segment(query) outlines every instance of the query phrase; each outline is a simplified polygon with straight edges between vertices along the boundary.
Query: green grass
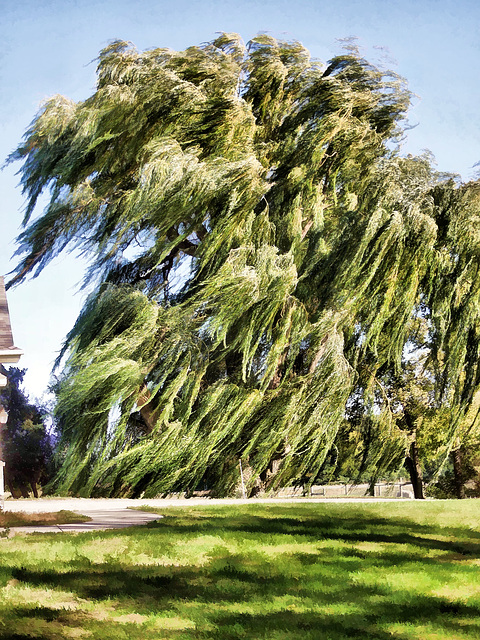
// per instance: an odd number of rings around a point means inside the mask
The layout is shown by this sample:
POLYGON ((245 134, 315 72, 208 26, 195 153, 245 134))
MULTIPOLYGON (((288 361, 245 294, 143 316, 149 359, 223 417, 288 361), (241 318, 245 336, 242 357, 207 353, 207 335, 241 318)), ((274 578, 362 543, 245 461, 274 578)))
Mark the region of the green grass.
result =
POLYGON ((0 527, 33 526, 62 524, 86 522, 91 520, 90 517, 67 510, 61 510, 57 512, 33 513, 6 511, 0 511, 0 527))
POLYGON ((319 504, 215 506, 161 509, 166 517, 150 525, 122 530, 76 534, 33 534, 0 541, 0 638, 13 640, 74 638, 142 640, 178 639, 365 640, 455 640, 480 639, 480 501, 447 502, 352 504, 319 504))

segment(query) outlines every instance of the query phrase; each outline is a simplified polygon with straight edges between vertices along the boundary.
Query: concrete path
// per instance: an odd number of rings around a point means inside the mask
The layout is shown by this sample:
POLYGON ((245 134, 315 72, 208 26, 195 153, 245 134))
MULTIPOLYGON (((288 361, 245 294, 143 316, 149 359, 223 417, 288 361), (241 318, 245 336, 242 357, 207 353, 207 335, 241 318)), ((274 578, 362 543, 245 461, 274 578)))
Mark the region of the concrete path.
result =
POLYGON ((133 506, 138 507, 145 505, 161 508, 176 506, 217 505, 221 504, 290 503, 308 502, 312 503, 365 502, 392 501, 392 499, 372 498, 338 498, 334 499, 316 498, 273 498, 245 500, 241 499, 219 499, 201 498, 179 499, 106 499, 68 498, 42 498, 32 499, 6 500, 4 511, 34 513, 56 512, 62 510, 74 511, 92 518, 90 522, 43 526, 15 527, 10 528, 10 535, 23 532, 27 533, 38 532, 83 532, 102 529, 115 529, 144 524, 162 518, 163 515, 129 509, 133 506))
POLYGON ((83 515, 89 516, 91 520, 87 522, 51 525, 40 525, 17 527, 10 528, 10 534, 40 532, 44 533, 61 532, 85 532, 93 530, 112 529, 117 529, 146 524, 155 520, 162 518, 162 516, 158 514, 122 509, 112 509, 108 510, 82 510, 83 515))
POLYGON ((39 525, 16 527, 10 527, 10 536, 19 533, 85 532, 93 530, 110 529, 117 529, 146 524, 163 517, 159 514, 132 510, 127 507, 145 505, 145 501, 122 499, 84 499, 78 498, 56 499, 43 499, 9 500, 5 502, 4 511, 34 513, 57 512, 63 510, 73 511, 91 517, 90 521, 86 522, 54 525, 39 525))

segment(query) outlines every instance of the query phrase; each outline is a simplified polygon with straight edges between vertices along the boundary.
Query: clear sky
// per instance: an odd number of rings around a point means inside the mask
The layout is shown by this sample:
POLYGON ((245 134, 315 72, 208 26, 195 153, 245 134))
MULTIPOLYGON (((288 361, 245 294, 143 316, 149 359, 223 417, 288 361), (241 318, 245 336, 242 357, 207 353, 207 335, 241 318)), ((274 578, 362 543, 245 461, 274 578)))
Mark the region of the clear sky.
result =
MULTIPOLYGON (((260 31, 266 31, 279 38, 300 40, 316 58, 326 61, 340 51, 337 39, 355 36, 366 57, 376 63, 383 58, 383 63, 405 77, 416 96, 409 121, 417 126, 409 132, 405 153, 418 153, 427 147, 435 154, 439 170, 459 173, 466 182, 475 175, 474 164, 480 160, 480 2, 474 0, 176 0, 0 0, 0 35, 2 46, 0 57, 0 156, 2 160, 16 147, 42 101, 58 92, 78 101, 90 96, 95 86, 95 59, 100 49, 114 39, 130 40, 140 49, 160 46, 181 49, 213 39, 218 31, 239 32, 246 41, 260 31)), ((37 278, 21 285, 8 294, 15 344, 26 352, 19 365, 28 368, 24 387, 33 396, 41 396, 47 385, 52 364, 66 334, 73 324, 82 305, 83 294, 77 290, 86 264, 73 255, 64 255, 53 263, 37 278)), ((23 199, 18 185, 17 166, 8 166, 0 175, 2 250, 0 254, 0 274, 7 274, 16 265, 12 256, 22 217, 23 199)))

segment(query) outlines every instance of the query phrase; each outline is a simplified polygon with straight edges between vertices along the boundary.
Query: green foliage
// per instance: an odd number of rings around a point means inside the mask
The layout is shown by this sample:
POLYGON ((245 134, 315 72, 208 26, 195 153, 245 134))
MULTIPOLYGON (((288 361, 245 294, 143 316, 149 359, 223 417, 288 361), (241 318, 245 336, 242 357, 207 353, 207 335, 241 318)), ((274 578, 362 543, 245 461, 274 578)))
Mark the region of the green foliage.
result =
POLYGON ((7 378, 7 386, 0 392, 0 402, 8 412, 8 419, 6 425, 0 425, 0 439, 2 458, 5 462, 5 474, 6 484, 14 497, 19 497, 18 492, 27 498, 31 488, 37 498, 37 483, 46 483, 50 478, 51 474, 52 444, 45 425, 45 409, 31 402, 20 387, 26 370, 12 367, 7 370, 2 367, 2 372, 7 378))
POLYGON ((250 490, 261 473, 272 486, 318 473, 345 417, 346 404, 359 395, 365 420, 384 436, 371 464, 401 456, 406 444, 401 434, 391 438, 397 413, 387 401, 378 413, 376 400, 384 375, 397 375, 412 332, 412 318, 427 318, 436 402, 452 408, 448 434, 452 438, 480 380, 479 357, 478 185, 461 185, 433 171, 429 156, 401 158, 395 148, 410 99, 404 80, 370 64, 351 46, 324 66, 298 42, 283 42, 262 34, 245 45, 236 34, 223 34, 212 43, 178 52, 160 48, 141 53, 126 42, 114 42, 100 53, 96 93, 78 104, 57 96, 46 102, 11 160, 23 160, 22 181, 28 204, 18 252, 23 256, 11 285, 41 270, 60 250, 78 248, 92 258, 87 283, 96 276, 98 284, 66 341, 64 368, 57 385, 57 414, 65 457, 57 485, 62 490, 138 496, 194 487, 203 479, 218 491, 227 491, 238 479, 238 458, 252 469, 250 490), (52 198, 41 216, 33 217, 38 197, 48 186, 52 198))

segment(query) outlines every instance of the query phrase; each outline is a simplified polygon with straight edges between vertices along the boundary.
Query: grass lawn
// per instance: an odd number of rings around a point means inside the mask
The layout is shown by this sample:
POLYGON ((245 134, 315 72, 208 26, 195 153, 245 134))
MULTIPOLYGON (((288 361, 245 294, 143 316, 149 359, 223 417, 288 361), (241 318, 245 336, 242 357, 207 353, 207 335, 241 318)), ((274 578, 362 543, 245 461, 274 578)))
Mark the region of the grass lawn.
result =
POLYGON ((33 513, 4 511, 0 511, 0 527, 6 528, 10 527, 36 525, 48 525, 87 522, 92 519, 88 516, 80 515, 72 511, 62 510, 57 512, 41 513, 33 513))
POLYGON ((354 638, 364 640, 455 640, 480 638, 480 501, 441 501, 355 504, 259 504, 161 509, 166 517, 144 527, 77 534, 33 534, 0 540, 0 638, 14 640, 76 638, 142 640, 158 639, 339 640, 354 638))

